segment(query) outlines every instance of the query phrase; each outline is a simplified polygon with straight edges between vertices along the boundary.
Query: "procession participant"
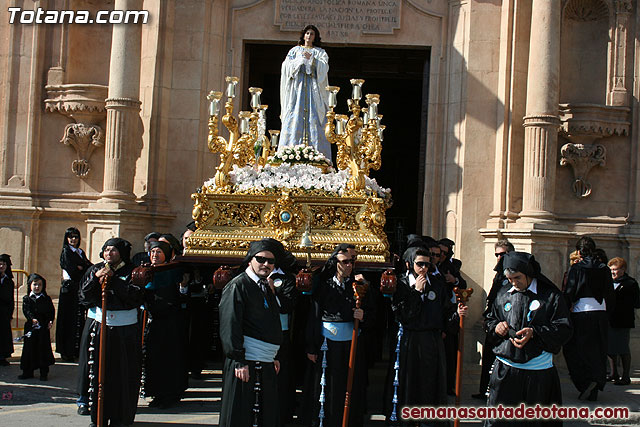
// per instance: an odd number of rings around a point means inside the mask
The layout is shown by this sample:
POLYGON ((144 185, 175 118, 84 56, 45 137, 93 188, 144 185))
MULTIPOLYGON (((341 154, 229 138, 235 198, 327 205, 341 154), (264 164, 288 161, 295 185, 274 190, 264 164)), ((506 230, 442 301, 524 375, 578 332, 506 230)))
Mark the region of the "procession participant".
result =
POLYGON ((279 150, 287 146, 294 146, 302 144, 312 146, 331 161, 331 147, 326 138, 324 126, 328 107, 328 81, 329 59, 327 53, 320 47, 321 43, 320 33, 314 25, 308 25, 301 31, 298 45, 289 50, 281 66, 281 79, 280 88, 282 132, 280 137, 279 150))
POLYGON ((615 308, 609 312, 609 328, 608 355, 612 362, 612 372, 611 377, 615 385, 630 385, 630 365, 631 361, 630 340, 630 329, 635 328, 635 310, 640 308, 640 290, 637 281, 626 273, 628 263, 622 258, 616 257, 607 262, 611 271, 614 284, 615 308), (621 359, 623 372, 621 378, 618 374, 617 363, 621 359))
POLYGON ((105 260, 90 267, 82 280, 80 294, 80 303, 89 308, 88 317, 82 337, 79 365, 80 373, 78 384, 79 395, 88 394, 92 425, 97 422, 98 371, 99 361, 102 312, 101 308, 102 294, 101 278, 107 276, 106 351, 106 359, 102 362, 107 380, 103 385, 104 389, 104 425, 110 420, 111 425, 132 424, 136 415, 141 369, 141 337, 138 319, 138 307, 143 303, 143 289, 131 283, 131 274, 133 267, 130 261, 131 244, 122 238, 111 238, 104 243, 100 256, 105 260))
MULTIPOLYGON (((352 336, 354 325, 354 319, 359 319, 362 329, 375 325, 375 313, 369 293, 365 295, 361 308, 356 309, 356 302, 352 286, 354 282, 353 269, 355 251, 350 252, 351 245, 343 243, 337 246, 315 280, 312 298, 313 304, 307 326, 307 357, 312 363, 310 373, 311 382, 307 384, 307 395, 311 401, 305 403, 305 414, 311 418, 306 425, 317 425, 319 412, 320 380, 322 376, 322 364, 323 354, 321 348, 325 338, 327 346, 326 356, 327 360, 324 412, 324 425, 330 427, 341 426, 344 407, 352 336)), ((366 362, 362 340, 358 340, 349 417, 349 426, 362 426, 366 393, 366 362)))
POLYGON ((596 248, 595 242, 590 237, 584 236, 577 241, 576 248, 582 257, 581 261, 571 265, 567 275, 567 282, 564 294, 567 304, 571 309, 571 319, 574 329, 574 334, 564 347, 563 351, 571 379, 579 393, 579 399, 597 400, 598 389, 602 391, 606 382, 608 330, 608 321, 607 310, 614 309, 613 281, 609 268, 601 262, 597 261, 593 255, 596 248))
POLYGON ((1 253, 0 258, 0 366, 8 366, 11 364, 6 359, 12 355, 14 349, 13 344, 13 340, 11 327, 11 323, 14 307, 14 286, 10 255, 1 253))
POLYGON ((456 287, 463 289, 467 288, 466 280, 462 277, 461 273, 462 261, 458 259, 453 258, 453 248, 455 244, 453 241, 447 238, 444 238, 437 241, 440 248, 440 256, 438 262, 438 269, 443 275, 447 283, 451 288, 456 287))
MULTIPOLYGON (((404 406, 438 406, 447 404, 446 387, 446 369, 443 336, 447 331, 458 328, 460 316, 466 316, 467 307, 459 304, 456 311, 456 304, 451 302, 449 293, 444 282, 430 278, 428 272, 431 255, 427 250, 419 248, 409 248, 405 254, 407 273, 398 280, 396 291, 392 298, 392 308, 397 321, 402 326, 402 331, 399 349, 399 369, 398 373, 399 383, 397 394, 398 404, 396 410, 404 406)), ((393 357, 392 366, 397 361, 393 357)))
POLYGON ((150 261, 149 245, 153 242, 157 241, 161 236, 161 234, 157 232, 151 232, 144 237, 144 251, 135 254, 132 258, 132 263, 134 267, 136 267, 144 264, 148 264, 150 261))
POLYGON ((39 369, 40 380, 44 381, 48 380, 49 366, 55 363, 51 345, 50 332, 55 316, 55 310, 52 300, 46 292, 46 280, 39 274, 33 273, 28 277, 27 284, 31 292, 23 297, 23 312, 25 317, 23 350, 20 361, 20 369, 24 372, 17 378, 22 379, 33 378, 34 369, 39 369))
POLYGON ((290 334, 292 317, 298 293, 296 289, 296 278, 293 273, 296 267, 296 258, 291 252, 287 251, 281 243, 274 239, 268 238, 267 240, 274 244, 277 248, 276 258, 278 261, 268 279, 270 285, 272 285, 280 306, 280 317, 283 336, 283 340, 276 357, 280 364, 280 370, 277 377, 277 381, 279 401, 279 425, 289 424, 292 419, 296 401, 292 350, 292 339, 290 334))
MULTIPOLYGON (((185 332, 186 315, 182 305, 186 298, 188 276, 185 277, 181 268, 176 268, 158 272, 153 275, 153 279, 145 287, 145 307, 149 314, 149 318, 145 335, 145 358, 144 362, 145 376, 145 395, 154 397, 149 406, 165 409, 179 402, 188 385, 187 365, 185 351, 187 343, 185 332)), ((152 266, 157 266, 167 263, 171 257, 172 249, 169 243, 162 241, 157 241, 150 244, 150 258, 152 266)))
MULTIPOLYGON (((483 316, 486 320, 488 314, 492 309, 497 293, 505 285, 509 283, 504 274, 503 259, 505 254, 515 250, 514 246, 506 239, 502 239, 497 241, 494 245, 494 254, 497 260, 494 270, 496 273, 493 278, 492 285, 486 299, 486 307, 483 316)), ((487 393, 487 389, 489 382, 490 370, 496 357, 493 351, 494 342, 491 338, 490 334, 486 333, 484 343, 482 350, 481 369, 481 376, 479 386, 479 392, 471 397, 486 401, 487 393)))
POLYGON ((256 371, 260 372, 261 401, 259 417, 261 426, 269 427, 278 425, 278 397, 276 376, 280 367, 279 361, 275 358, 282 341, 282 334, 279 304, 274 293, 274 286, 267 279, 281 259, 277 259, 278 246, 268 239, 252 242, 242 265, 245 269, 224 287, 219 307, 220 313, 220 332, 223 349, 226 356, 223 369, 222 402, 219 425, 225 427, 247 427, 253 424, 253 406, 257 396, 254 387, 256 380, 256 371))
POLYGON ((56 330, 56 351, 61 354, 62 361, 73 362, 79 355, 80 336, 84 325, 86 313, 84 307, 79 304, 78 299, 79 284, 86 271, 92 264, 80 247, 81 237, 79 230, 74 227, 68 227, 65 232, 62 250, 60 256, 60 266, 62 270, 62 280, 59 297, 56 330))
MULTIPOLYGON (((494 348, 496 359, 494 363, 489 385, 488 406, 506 405, 515 406, 523 403, 530 406, 541 405, 562 404, 560 381, 553 361, 553 354, 557 354, 570 337, 572 332, 568 309, 561 293, 555 285, 541 273, 540 266, 532 254, 512 251, 503 256, 504 274, 512 286, 504 286, 498 291, 491 310, 487 316, 487 331, 497 343, 494 348)), ((487 420, 486 426, 510 425, 513 421, 487 420)), ((563 424, 558 420, 557 425, 563 424)))

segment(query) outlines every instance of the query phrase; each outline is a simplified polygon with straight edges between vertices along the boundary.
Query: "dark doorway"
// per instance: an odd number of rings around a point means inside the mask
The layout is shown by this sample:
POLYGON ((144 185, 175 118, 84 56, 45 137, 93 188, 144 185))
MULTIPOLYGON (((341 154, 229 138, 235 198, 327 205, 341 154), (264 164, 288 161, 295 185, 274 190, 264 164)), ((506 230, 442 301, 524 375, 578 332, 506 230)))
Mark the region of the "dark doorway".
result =
MULTIPOLYGON (((384 116, 382 122, 386 127, 383 145, 381 170, 370 173, 380 185, 391 189, 394 204, 387 212, 387 223, 386 230, 389 237, 392 252, 401 252, 403 236, 414 231, 421 234, 424 166, 424 156, 426 145, 426 133, 430 51, 428 47, 418 48, 352 47, 323 45, 330 58, 329 83, 340 87, 336 112, 347 114, 346 98, 351 94, 350 78, 364 78, 363 94, 378 93, 382 97, 378 112, 384 116)), ((245 42, 244 68, 243 91, 253 86, 263 87, 262 102, 269 105, 267 112, 267 129, 280 129, 280 100, 279 95, 281 63, 292 44, 273 44, 265 42, 245 42)), ((249 97, 245 97, 244 109, 248 109, 249 97)))

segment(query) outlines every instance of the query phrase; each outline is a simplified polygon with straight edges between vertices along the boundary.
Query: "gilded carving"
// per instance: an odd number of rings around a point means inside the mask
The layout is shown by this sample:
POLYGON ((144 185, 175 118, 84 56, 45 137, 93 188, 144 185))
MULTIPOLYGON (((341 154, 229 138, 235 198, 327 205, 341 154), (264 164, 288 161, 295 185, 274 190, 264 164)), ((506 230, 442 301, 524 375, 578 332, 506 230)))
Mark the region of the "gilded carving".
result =
POLYGON ((560 165, 565 166, 569 165, 573 168, 574 176, 574 180, 572 184, 572 188, 577 198, 583 198, 587 197, 591 194, 592 188, 591 184, 587 180, 587 176, 590 170, 596 165, 604 166, 606 162, 606 150, 604 146, 600 144, 587 145, 581 144, 567 143, 561 149, 561 154, 560 165))
POLYGON ((252 203, 219 203, 214 205, 214 207, 217 212, 210 225, 215 226, 238 226, 253 227, 262 225, 261 215, 264 205, 252 203))
POLYGON ((85 178, 88 174, 91 168, 89 161, 92 154, 95 148, 103 146, 104 144, 103 132, 101 127, 97 125, 88 125, 81 123, 74 123, 65 126, 63 138, 59 142, 74 148, 78 158, 72 162, 71 168, 74 174, 81 178, 85 178))
POLYGON ((287 242, 306 222, 306 217, 300 205, 296 203, 291 196, 289 191, 283 190, 281 196, 271 207, 265 215, 265 222, 272 227, 275 231, 278 239, 283 241, 283 243, 287 242))
POLYGON ((314 229, 318 228, 325 229, 339 229, 356 230, 360 227, 357 221, 357 215, 360 207, 338 207, 323 205, 310 205, 309 208, 311 220, 310 226, 314 229))

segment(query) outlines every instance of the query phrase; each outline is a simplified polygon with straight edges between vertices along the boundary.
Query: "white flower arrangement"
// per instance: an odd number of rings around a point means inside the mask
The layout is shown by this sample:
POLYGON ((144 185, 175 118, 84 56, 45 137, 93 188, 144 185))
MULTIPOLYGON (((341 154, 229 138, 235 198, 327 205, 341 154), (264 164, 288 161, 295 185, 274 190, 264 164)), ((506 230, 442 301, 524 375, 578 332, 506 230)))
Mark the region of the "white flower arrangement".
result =
POLYGON ((304 163, 325 166, 331 166, 330 162, 323 154, 319 152, 313 147, 302 144, 291 147, 286 147, 279 151, 273 156, 269 157, 267 162, 273 164, 296 163, 304 163))
MULTIPOLYGON (((310 164, 299 164, 284 163, 278 166, 269 164, 257 170, 250 166, 241 167, 235 166, 229 175, 234 192, 245 193, 264 190, 275 190, 283 188, 298 189, 309 191, 320 190, 343 196, 349 176, 348 170, 332 171, 324 174, 321 169, 310 164)), ((390 196, 390 189, 380 187, 374 178, 365 177, 366 189, 370 194, 376 194, 384 199, 390 196)), ((205 188, 215 189, 214 178, 204 183, 205 188)))

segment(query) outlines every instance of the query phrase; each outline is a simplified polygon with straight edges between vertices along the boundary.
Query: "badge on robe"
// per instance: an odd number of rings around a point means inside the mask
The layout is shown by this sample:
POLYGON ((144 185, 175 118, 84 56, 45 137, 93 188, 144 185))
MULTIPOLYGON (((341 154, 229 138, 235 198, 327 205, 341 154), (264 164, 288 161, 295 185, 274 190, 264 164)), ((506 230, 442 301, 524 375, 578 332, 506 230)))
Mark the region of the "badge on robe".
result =
POLYGON ((505 312, 509 312, 511 310, 512 306, 513 305, 509 302, 506 302, 504 306, 504 308, 505 312))
POLYGON ((433 301, 436 299, 436 294, 432 289, 427 295, 428 300, 433 301))
POLYGON ((273 283, 276 288, 281 286, 283 282, 282 279, 275 279, 273 283))

